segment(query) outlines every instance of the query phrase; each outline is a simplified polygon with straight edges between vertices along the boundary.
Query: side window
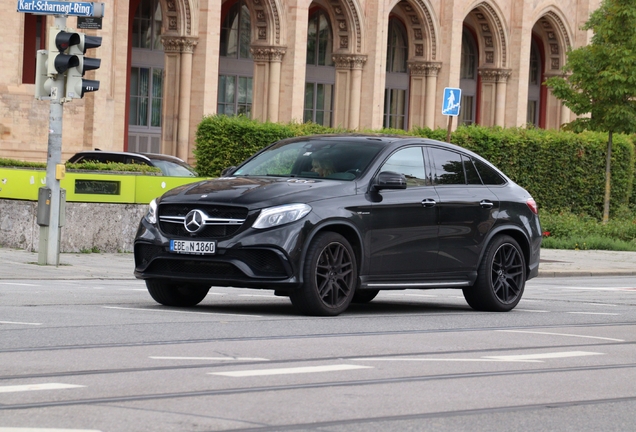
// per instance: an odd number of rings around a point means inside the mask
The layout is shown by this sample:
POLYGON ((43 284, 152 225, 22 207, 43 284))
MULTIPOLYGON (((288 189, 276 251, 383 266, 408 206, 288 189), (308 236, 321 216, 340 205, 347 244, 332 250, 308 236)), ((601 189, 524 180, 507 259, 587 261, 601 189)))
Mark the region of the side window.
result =
POLYGON ((431 184, 426 182, 426 175, 424 167, 423 153, 421 147, 410 147, 398 151, 395 153, 385 162, 380 171, 388 171, 400 173, 405 175, 407 182, 407 187, 425 186, 431 184))
POLYGON ((432 158, 433 180, 433 185, 466 185, 466 180, 462 160, 462 156, 458 153, 438 148, 432 148, 429 149, 432 158))
POLYGON ((471 158, 462 154, 462 160, 464 168, 466 174, 467 184, 472 185, 482 185, 481 179, 475 167, 471 158))
POLYGON ((506 183, 505 179, 498 173, 492 168, 483 162, 477 159, 473 159, 478 172, 482 180, 485 185, 502 185, 506 183))

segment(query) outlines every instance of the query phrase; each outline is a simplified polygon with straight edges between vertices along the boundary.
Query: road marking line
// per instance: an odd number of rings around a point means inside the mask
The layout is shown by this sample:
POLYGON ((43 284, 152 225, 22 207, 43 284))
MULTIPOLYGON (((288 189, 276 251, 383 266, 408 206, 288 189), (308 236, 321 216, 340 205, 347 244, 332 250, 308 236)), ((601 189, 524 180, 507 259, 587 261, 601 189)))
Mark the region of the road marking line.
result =
POLYGON ((34 428, 28 427, 24 428, 18 427, 0 427, 0 432, 102 432, 98 430, 73 429, 65 429, 53 428, 55 429, 47 428, 34 428))
POLYGON ((484 357, 476 359, 472 358, 395 358, 386 357, 382 358, 355 358, 350 360, 355 361, 400 361, 423 362, 500 362, 504 361, 515 362, 530 362, 534 363, 541 362, 540 360, 504 360, 484 357))
POLYGON ((604 355, 604 353, 593 352, 577 351, 573 351, 569 352, 561 352, 549 353, 535 354, 519 355, 497 356, 488 356, 482 357, 489 359, 495 359, 505 361, 533 360, 575 357, 597 355, 604 355))
POLYGON ((620 314, 616 313, 607 313, 589 312, 567 312, 565 313, 571 314, 575 314, 594 315, 604 315, 617 316, 620 314))
POLYGON ((383 295, 386 296, 403 297, 407 296, 416 297, 438 297, 437 295, 419 294, 405 294, 391 293, 387 293, 383 295))
POLYGON ((5 393, 20 392, 29 391, 50 390, 65 389, 87 387, 82 385, 78 385, 55 383, 46 383, 42 384, 17 385, 11 386, 0 386, 0 393, 5 393))
POLYGON ((548 313, 551 311, 543 310, 536 310, 524 309, 516 308, 514 309, 515 311, 524 312, 542 313, 548 313))
POLYGON ((34 287, 38 287, 41 286, 36 284, 20 283, 4 282, 0 282, 0 285, 4 285, 21 286, 34 287))
POLYGON ((260 318, 261 316, 257 315, 235 314, 226 313, 208 312, 202 312, 180 311, 170 310, 156 309, 134 308, 118 307, 106 306, 102 306, 102 308, 110 309, 125 310, 133 310, 149 312, 175 313, 188 314, 198 314, 210 316, 218 315, 227 316, 247 317, 251 317, 260 318))
POLYGON ((591 336, 582 335, 566 334, 557 333, 545 332, 525 331, 517 330, 496 330, 494 331, 503 332, 519 333, 534 334, 551 335, 571 337, 586 338, 604 340, 620 342, 624 342, 624 340, 620 339, 591 336))
POLYGON ((616 307, 619 305, 614 304, 596 303, 584 303, 587 305, 598 306, 603 306, 616 307))
POLYGON ((149 359, 168 360, 204 360, 227 361, 269 361, 269 359, 263 358, 238 357, 179 357, 157 356, 150 356, 149 359))
POLYGON ((284 297, 277 296, 273 295, 264 295, 246 294, 240 294, 237 296, 244 297, 262 297, 267 298, 288 300, 288 298, 284 297))
POLYGON ((607 291, 636 291, 636 288, 622 287, 559 287, 560 289, 579 290, 586 290, 607 291))
POLYGON ((0 321, 0 324, 8 324, 25 325, 29 325, 38 326, 43 324, 41 323, 34 323, 18 322, 4 321, 0 321))
POLYGON ((287 368, 254 370, 236 371, 222 372, 208 373, 211 375, 219 375, 233 377, 239 377, 262 376, 274 375, 297 374, 322 372, 339 371, 359 369, 364 369, 373 368, 369 366, 349 365, 344 364, 340 365, 321 366, 305 367, 287 368))

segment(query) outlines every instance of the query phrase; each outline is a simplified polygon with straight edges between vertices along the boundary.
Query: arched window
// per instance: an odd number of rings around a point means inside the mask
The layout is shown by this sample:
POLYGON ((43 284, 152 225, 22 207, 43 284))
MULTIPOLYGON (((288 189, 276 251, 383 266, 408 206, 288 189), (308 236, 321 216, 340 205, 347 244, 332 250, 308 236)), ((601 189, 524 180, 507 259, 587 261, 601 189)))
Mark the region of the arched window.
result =
POLYGON ((134 16, 132 34, 132 49, 130 79, 129 112, 129 127, 128 150, 135 151, 159 153, 161 149, 161 126, 164 67, 164 53, 161 39, 162 13, 159 0, 141 0, 134 16))
POLYGON ((478 56, 477 45, 474 37, 470 30, 464 28, 462 36, 462 45, 460 75, 460 87, 462 91, 460 119, 460 124, 468 125, 476 123, 477 82, 478 80, 477 66, 478 68, 478 56))
POLYGON ((386 79, 385 86, 384 113, 383 125, 385 128, 406 129, 407 109, 409 78, 407 71, 407 62, 408 54, 407 35, 406 30, 402 22, 397 17, 390 17, 388 30, 386 79))
POLYGON ((304 122, 312 122, 326 126, 331 126, 333 111, 333 95, 335 80, 335 70, 332 57, 333 49, 333 35, 328 15, 324 10, 317 8, 310 12, 308 25, 306 61, 307 66, 306 73, 304 115, 304 122))
POLYGON ((239 0, 230 6, 226 13, 221 26, 220 49, 220 72, 218 84, 217 114, 244 115, 251 118, 253 75, 253 62, 250 50, 251 40, 251 20, 249 10, 244 0, 239 0))
POLYGON ((539 47, 533 37, 531 44, 531 49, 529 67, 529 82, 528 93, 527 116, 527 124, 531 124, 536 126, 540 126, 540 121, 541 89, 543 64, 539 47))

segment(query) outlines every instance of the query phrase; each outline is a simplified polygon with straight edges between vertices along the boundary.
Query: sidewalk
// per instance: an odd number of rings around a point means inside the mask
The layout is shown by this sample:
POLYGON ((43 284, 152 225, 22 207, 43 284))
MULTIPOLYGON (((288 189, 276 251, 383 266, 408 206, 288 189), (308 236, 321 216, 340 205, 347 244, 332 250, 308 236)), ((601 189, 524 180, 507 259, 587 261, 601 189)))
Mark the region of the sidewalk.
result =
MULTIPOLYGON (((65 279, 133 279, 134 258, 132 253, 66 253, 60 254, 60 263, 59 267, 38 265, 38 253, 15 249, 0 248, 0 279, 37 279, 42 280, 65 279)), ((539 277, 576 276, 601 276, 636 275, 636 252, 588 251, 542 249, 539 271, 539 277)))

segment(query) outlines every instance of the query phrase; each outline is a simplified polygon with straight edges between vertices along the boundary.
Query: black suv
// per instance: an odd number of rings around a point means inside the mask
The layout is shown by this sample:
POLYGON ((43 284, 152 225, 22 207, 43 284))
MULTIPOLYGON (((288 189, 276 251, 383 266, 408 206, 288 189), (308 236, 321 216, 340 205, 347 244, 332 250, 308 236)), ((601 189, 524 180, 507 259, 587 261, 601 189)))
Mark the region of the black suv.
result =
POLYGON ((94 151, 84 151, 77 153, 70 158, 67 162, 74 163, 79 163, 91 161, 95 162, 106 163, 141 164, 159 168, 162 172, 164 176, 187 177, 197 177, 196 171, 189 165, 181 159, 174 156, 150 153, 116 152, 96 150, 94 151))
POLYGON ((227 169, 223 177, 177 187, 150 203, 147 215, 142 219, 134 242, 135 276, 144 279, 150 294, 160 304, 172 306, 192 306, 203 300, 212 285, 272 289, 279 295, 289 296, 294 306, 302 313, 314 315, 338 315, 352 302, 369 303, 380 290, 447 288, 461 288, 469 306, 482 311, 510 311, 522 298, 526 280, 538 275, 541 233, 536 204, 531 195, 478 155, 455 145, 421 138, 352 135, 295 137, 274 143, 235 168, 227 169))

